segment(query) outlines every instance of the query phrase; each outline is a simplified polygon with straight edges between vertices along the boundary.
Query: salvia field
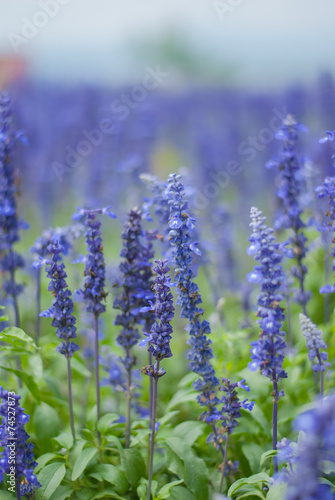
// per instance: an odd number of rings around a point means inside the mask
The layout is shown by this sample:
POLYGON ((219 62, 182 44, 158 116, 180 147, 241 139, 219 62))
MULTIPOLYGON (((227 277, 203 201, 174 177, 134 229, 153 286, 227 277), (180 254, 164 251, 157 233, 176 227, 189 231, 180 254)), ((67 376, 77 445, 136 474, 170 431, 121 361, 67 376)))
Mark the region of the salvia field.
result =
POLYGON ((325 73, 312 88, 294 87, 280 93, 261 93, 216 88, 169 92, 155 87, 155 79, 164 78, 150 70, 151 91, 141 87, 114 89, 82 84, 71 90, 50 84, 15 83, 0 94, 0 265, 1 269, 0 394, 0 499, 81 500, 105 499, 144 500, 294 500, 335 499, 335 397, 334 393, 335 219, 335 82, 325 73))

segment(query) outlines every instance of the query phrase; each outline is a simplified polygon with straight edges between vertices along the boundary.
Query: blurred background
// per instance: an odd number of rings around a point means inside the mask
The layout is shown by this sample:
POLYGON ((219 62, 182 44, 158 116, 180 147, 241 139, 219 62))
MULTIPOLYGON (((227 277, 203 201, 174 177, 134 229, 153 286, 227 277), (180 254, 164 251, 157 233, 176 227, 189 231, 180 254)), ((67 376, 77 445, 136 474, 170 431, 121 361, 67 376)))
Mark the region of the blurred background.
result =
POLYGON ((2 15, 0 21, 1 44, 0 49, 2 80, 20 72, 34 78, 63 83, 86 82, 110 85, 133 82, 140 78, 146 65, 160 63, 169 69, 170 77, 167 86, 195 83, 220 84, 267 89, 294 83, 312 84, 320 71, 334 71, 332 52, 335 39, 333 24, 335 6, 333 0, 283 0, 279 2, 268 0, 188 0, 179 1, 145 0, 140 2, 107 0, 18 0, 11 2, 1 0, 2 15))
POLYGON ((334 127, 335 99, 333 46, 335 41, 333 25, 335 6, 333 0, 282 0, 278 2, 266 0, 169 0, 117 1, 111 0, 18 0, 11 2, 0 0, 3 14, 0 20, 0 84, 12 97, 16 127, 25 132, 23 143, 17 149, 18 164, 23 187, 22 197, 28 196, 31 217, 45 227, 67 206, 66 216, 78 204, 111 204, 124 212, 142 200, 145 192, 139 176, 148 172, 164 179, 173 171, 181 171, 193 190, 194 210, 205 216, 220 202, 228 203, 231 211, 244 212, 247 221, 250 203, 259 203, 263 209, 273 202, 272 196, 264 196, 264 188, 274 177, 263 167, 278 149, 275 133, 286 114, 291 113, 308 127, 309 132, 302 137, 301 148, 310 160, 311 186, 330 169, 329 149, 319 146, 318 141, 325 129, 334 127), (216 175, 229 177, 227 185, 212 180, 216 175), (238 163, 233 174, 228 172, 231 161, 238 163))

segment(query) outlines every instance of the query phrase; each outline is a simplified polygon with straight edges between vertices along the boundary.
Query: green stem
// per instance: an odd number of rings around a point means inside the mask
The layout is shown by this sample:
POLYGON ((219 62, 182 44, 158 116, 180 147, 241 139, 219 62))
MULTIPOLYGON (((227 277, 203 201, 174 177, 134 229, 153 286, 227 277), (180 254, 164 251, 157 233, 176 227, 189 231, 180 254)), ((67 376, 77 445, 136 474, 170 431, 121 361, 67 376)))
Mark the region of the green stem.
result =
POLYGON ((222 471, 220 485, 219 490, 219 494, 221 494, 223 483, 225 472, 227 461, 228 448, 229 440, 229 431, 226 436, 226 440, 224 454, 223 466, 222 471))

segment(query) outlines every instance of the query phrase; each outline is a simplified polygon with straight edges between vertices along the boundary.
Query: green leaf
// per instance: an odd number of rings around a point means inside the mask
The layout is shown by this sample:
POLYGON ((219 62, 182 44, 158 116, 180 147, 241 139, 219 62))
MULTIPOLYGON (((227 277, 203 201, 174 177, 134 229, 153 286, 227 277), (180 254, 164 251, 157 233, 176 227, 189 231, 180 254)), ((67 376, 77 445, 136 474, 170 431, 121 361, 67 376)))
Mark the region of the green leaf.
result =
POLYGON ((162 418, 158 419, 158 423, 160 423, 160 426, 164 426, 167 423, 175 416, 181 412, 178 410, 174 410, 176 411, 172 411, 165 414, 162 418))
POLYGON ((73 491, 73 488, 69 486, 66 486, 60 485, 55 491, 51 497, 50 496, 50 500, 65 500, 70 497, 73 491))
POLYGON ((246 498, 251 500, 254 498, 260 498, 263 500, 265 500, 265 498, 262 492, 257 490, 253 490, 245 493, 240 496, 237 497, 237 500, 242 500, 240 499, 246 498))
POLYGON ((129 490, 129 485, 125 475, 120 469, 111 464, 97 464, 92 470, 89 475, 94 478, 101 481, 102 480, 110 483, 114 485, 118 493, 124 494, 129 490))
POLYGON ((42 486, 38 491, 38 497, 42 500, 49 500, 52 495, 60 484, 64 477, 66 473, 66 469, 64 463, 56 463, 45 466, 38 475, 38 479, 42 486))
POLYGON ((82 473, 85 469, 89 463, 97 453, 98 449, 91 447, 89 447, 82 450, 75 463, 72 474, 72 480, 75 481, 82 473))
POLYGON ((87 369, 84 363, 77 358, 73 357, 71 359, 71 369, 78 374, 86 378, 90 378, 92 376, 91 372, 87 369))
POLYGON ((169 466, 178 464, 178 476, 185 481, 188 488, 194 493, 197 500, 208 500, 208 484, 209 480, 208 471, 204 461, 196 456, 194 452, 190 446, 179 438, 174 437, 166 438, 166 443, 170 450, 177 456, 179 460, 172 462, 174 463, 169 466), (183 466, 181 468, 181 461, 183 466))
POLYGON ((1 500, 15 500, 17 498, 16 494, 9 492, 10 491, 1 490, 0 492, 1 496, 1 500))
POLYGON ((190 401, 194 402, 196 401, 196 397, 198 393, 192 389, 184 388, 182 388, 176 392, 170 401, 166 409, 167 412, 182 404, 190 401))
POLYGON ((146 473, 146 466, 143 458, 140 452, 136 449, 128 449, 122 450, 121 455, 121 462, 124 469, 126 478, 131 485, 134 490, 135 490, 142 477, 145 477, 146 473))
POLYGON ((263 411, 261 409, 258 405, 254 405, 253 409, 251 412, 244 409, 241 410, 242 414, 250 418, 250 417, 254 419, 259 425, 267 436, 270 436, 272 431, 269 423, 264 415, 263 411))
POLYGON ((105 436, 105 438, 108 443, 110 443, 114 444, 116 448, 119 452, 123 451, 123 449, 122 445, 120 441, 120 439, 113 435, 109 435, 105 436))
POLYGON ((269 484, 271 483, 271 479, 269 475, 263 472, 256 474, 247 478, 242 478, 238 480, 232 484, 228 491, 228 495, 229 497, 234 496, 234 495, 238 490, 243 488, 243 487, 251 485, 258 484, 262 487, 263 483, 269 484))
POLYGON ((33 347, 37 349, 41 348, 37 347, 32 337, 31 337, 22 330, 20 328, 14 327, 8 327, 3 330, 0 334, 0 340, 5 342, 18 341, 18 340, 29 344, 33 347))
POLYGON ((174 481, 163 486, 159 491, 157 496, 157 500, 163 500, 170 497, 170 492, 172 488, 184 482, 183 480, 177 480, 179 481, 174 481))
POLYGON ((50 406, 43 402, 36 407, 33 417, 33 422, 37 441, 43 452, 51 449, 51 439, 59 434, 60 426, 60 422, 58 414, 56 410, 50 406))
POLYGON ((196 421, 185 421, 178 425, 174 429, 173 434, 181 438, 191 447, 197 439, 203 434, 204 429, 207 425, 202 422, 196 421))
POLYGON ((169 500, 196 500, 194 495, 188 490, 186 488, 179 486, 175 486, 171 491, 170 495, 169 500))
POLYGON ((246 443, 242 445, 242 451, 249 463, 251 471, 253 474, 259 471, 259 467, 260 459, 262 455, 263 449, 262 447, 254 443, 246 443))
POLYGON ((11 368, 9 368, 4 366, 0 366, 3 369, 14 374, 24 383, 36 400, 40 401, 40 394, 39 389, 33 377, 30 375, 22 371, 11 368))
POLYGON ((266 461, 273 457, 277 455, 277 451, 275 450, 269 450, 261 455, 260 462, 260 468, 261 468, 265 465, 266 461))
POLYGON ((47 453, 43 455, 41 455, 38 459, 38 464, 34 471, 35 475, 36 474, 49 462, 55 458, 60 458, 59 455, 58 455, 54 453, 47 453))
POLYGON ((109 413, 100 418, 97 427, 98 431, 104 436, 109 429, 112 423, 119 419, 120 417, 121 416, 115 413, 109 413))
POLYGON ((102 498, 114 499, 121 500, 125 500, 124 497, 119 496, 113 489, 109 488, 107 488, 100 492, 94 494, 94 500, 102 498))
POLYGON ((53 442, 54 441, 60 445, 61 447, 66 449, 69 450, 72 448, 74 441, 73 443, 73 438, 72 433, 62 433, 58 436, 53 438, 53 442))
POLYGON ((151 434, 151 430, 149 429, 141 429, 137 432, 136 436, 131 437, 131 442, 130 446, 132 447, 138 444, 145 444, 147 440, 147 436, 151 434))
POLYGON ((272 486, 271 486, 267 494, 266 499, 269 500, 281 500, 286 497, 285 496, 284 494, 286 489, 286 484, 284 483, 276 483, 272 486))

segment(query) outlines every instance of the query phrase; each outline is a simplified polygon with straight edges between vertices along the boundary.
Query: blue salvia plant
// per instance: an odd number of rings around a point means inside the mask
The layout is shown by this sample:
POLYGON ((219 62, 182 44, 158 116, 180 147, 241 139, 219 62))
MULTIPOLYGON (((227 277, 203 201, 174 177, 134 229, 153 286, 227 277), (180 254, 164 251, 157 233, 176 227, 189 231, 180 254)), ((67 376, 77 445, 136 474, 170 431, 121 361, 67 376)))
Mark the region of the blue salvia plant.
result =
POLYGON ((325 457, 333 457, 335 446, 335 397, 332 396, 325 399, 322 404, 315 408, 298 416, 294 425, 296 431, 302 431, 306 434, 299 442, 297 448, 297 455, 294 460, 294 470, 288 477, 287 489, 284 498, 286 500, 334 500, 335 496, 333 488, 328 480, 326 483, 323 477, 323 469, 325 457))
POLYGON ((274 229, 290 229, 294 234, 286 241, 289 248, 288 255, 294 257, 297 264, 292 266, 291 272, 298 282, 299 286, 294 292, 294 299, 301 307, 304 314, 307 315, 306 307, 311 295, 311 292, 305 290, 305 277, 307 273, 307 268, 304 263, 308 249, 306 244, 307 240, 304 230, 306 226, 301 217, 303 212, 302 200, 302 196, 305 184, 303 170, 304 172, 304 161, 297 151, 297 146, 299 139, 299 132, 306 129, 296 121, 292 115, 288 115, 283 121, 282 126, 276 134, 277 139, 283 141, 283 146, 278 158, 272 160, 267 163, 268 168, 276 167, 279 172, 279 186, 276 193, 281 202, 281 208, 277 213, 274 225, 274 229))
POLYGON ((28 442, 29 436, 25 430, 25 426, 29 421, 29 417, 20 406, 20 396, 12 392, 5 390, 0 385, 0 396, 1 400, 0 409, 1 422, 0 429, 0 442, 2 449, 0 456, 0 483, 3 482, 5 473, 10 476, 7 482, 8 490, 16 494, 17 499, 20 500, 22 496, 27 496, 34 499, 36 490, 41 486, 33 472, 38 464, 34 459, 33 444, 28 442))
POLYGON ((47 276, 50 280, 48 289, 52 294, 54 298, 52 305, 49 309, 41 313, 41 316, 52 318, 52 326, 56 328, 56 334, 62 341, 60 345, 56 348, 58 352, 66 357, 67 362, 68 396, 70 423, 72 433, 74 441, 76 440, 73 409, 72 380, 71 359, 74 353, 79 347, 72 339, 77 338, 76 327, 76 319, 73 314, 74 308, 73 302, 71 296, 71 292, 68 287, 66 280, 67 276, 64 263, 61 260, 61 255, 65 249, 57 242, 49 244, 47 251, 51 258, 41 258, 32 265, 36 269, 45 264, 47 276))
POLYGON ((170 269, 167 265, 167 260, 156 260, 156 266, 152 269, 156 274, 153 286, 155 294, 155 300, 148 306, 140 310, 145 313, 150 312, 155 319, 150 332, 146 332, 146 340, 149 344, 149 351, 155 359, 155 363, 149 365, 142 369, 142 373, 152 378, 154 382, 151 418, 151 431, 148 484, 147 495, 147 500, 151 500, 151 489, 153 470, 153 463, 157 402, 157 392, 158 380, 166 373, 163 367, 160 366, 161 361, 172 356, 170 345, 171 336, 173 332, 172 327, 170 323, 174 316, 173 296, 170 290, 171 286, 171 279, 168 273, 170 269))
MULTIPOLYGON (((246 277, 250 283, 260 284, 261 292, 258 296, 257 303, 258 307, 257 314, 258 318, 257 322, 260 326, 261 332, 258 340, 251 343, 251 361, 248 368, 253 371, 259 369, 261 374, 270 379, 273 385, 273 449, 276 449, 277 439, 278 401, 284 392, 278 390, 278 384, 281 378, 286 378, 287 374, 282 368, 286 346, 284 339, 286 333, 281 330, 285 317, 280 303, 283 299, 281 292, 282 286, 285 281, 285 276, 281 265, 282 257, 280 246, 275 240, 272 228, 268 228, 265 224, 266 219, 258 208, 252 207, 250 212, 252 233, 249 239, 250 245, 247 251, 248 255, 253 255, 258 264, 246 277)), ((277 472, 277 463, 275 459, 274 464, 277 472)))
POLYGON ((16 283, 16 273, 19 269, 24 267, 24 260, 22 256, 14 250, 14 246, 20 239, 20 229, 27 226, 18 218, 17 207, 18 181, 17 173, 14 163, 14 156, 16 141, 23 134, 15 133, 13 126, 13 120, 11 110, 11 101, 6 93, 0 93, 0 266, 6 277, 2 285, 4 294, 13 300, 15 319, 15 326, 20 327, 20 318, 18 300, 18 295, 23 292, 24 285, 16 283))
POLYGON ((219 385, 219 380, 216 376, 215 371, 210 361, 213 357, 211 341, 208 337, 211 331, 209 322, 201 318, 204 312, 200 305, 202 301, 198 286, 194 281, 196 276, 192 268, 192 254, 200 252, 196 243, 191 243, 191 234, 194 228, 195 220, 188 214, 188 202, 185 197, 184 187, 181 181, 181 176, 176 174, 170 174, 166 194, 170 204, 169 238, 172 249, 172 260, 175 268, 174 279, 178 296, 176 303, 181 306, 181 317, 186 318, 188 322, 189 343, 192 347, 188 354, 191 370, 200 377, 192 384, 199 393, 197 400, 200 405, 207 408, 201 415, 201 419, 211 425, 213 431, 208 438, 208 442, 214 442, 215 446, 219 447, 223 456, 222 437, 218 433, 215 423, 219 416, 217 405, 219 401, 216 392, 219 385))
POLYGON ((316 325, 307 317, 300 313, 299 318, 300 324, 303 335, 306 337, 306 343, 308 351, 308 355, 309 359, 312 363, 312 369, 314 373, 320 373, 320 395, 322 399, 324 392, 324 373, 329 366, 330 368, 330 363, 327 361, 328 357, 328 353, 321 350, 327 350, 327 344, 322 340, 322 332, 316 328, 316 325))
POLYGON ((239 382, 232 383, 229 379, 223 377, 220 389, 224 393, 220 403, 224 404, 220 410, 220 415, 219 419, 222 424, 222 430, 225 437, 225 445, 224 456, 221 479, 219 489, 219 493, 221 493, 224 478, 226 470, 229 443, 229 439, 234 430, 239 424, 238 420, 241 416, 241 408, 251 411, 255 402, 248 402, 248 398, 240 402, 236 389, 241 388, 250 391, 249 387, 244 384, 245 379, 239 382))
MULTIPOLYGON (((86 310, 93 315, 94 329, 95 376, 96 394, 97 420, 99 421, 101 415, 100 410, 100 390, 99 367, 99 334, 98 323, 99 317, 106 309, 105 302, 108 292, 105 291, 105 279, 106 275, 104 255, 101 234, 101 223, 96 216, 102 214, 107 215, 112 218, 116 218, 116 215, 110 211, 110 206, 100 209, 84 209, 78 208, 78 212, 73 215, 73 220, 83 220, 87 229, 85 233, 87 254, 83 261, 85 263, 84 278, 84 285, 78 292, 86 304, 86 310)), ((100 433, 97 431, 98 443, 100 446, 100 433)))
MULTIPOLYGON (((42 235, 37 238, 30 250, 35 256, 44 259, 49 256, 49 251, 48 249, 51 244, 57 241, 63 248, 63 254, 66 255, 71 247, 71 231, 70 227, 50 229, 43 232, 42 235)), ((36 312, 35 335, 35 342, 37 346, 39 342, 40 330, 41 295, 41 269, 39 266, 36 270, 36 312)))
POLYGON ((142 218, 142 212, 138 209, 134 209, 129 212, 127 221, 122 234, 123 244, 123 248, 120 255, 123 259, 119 267, 122 274, 122 278, 120 284, 122 290, 121 295, 114 300, 114 308, 122 311, 115 317, 115 325, 122 327, 117 339, 117 343, 123 348, 125 355, 122 361, 125 367, 127 374, 126 409, 126 447, 129 447, 130 441, 131 415, 131 406, 133 385, 132 382, 132 371, 136 363, 136 358, 133 352, 134 346, 138 344, 140 337, 139 327, 149 323, 147 312, 141 312, 141 308, 145 306, 152 297, 152 292, 150 282, 153 252, 150 239, 146 240, 144 231, 141 224, 142 218))

